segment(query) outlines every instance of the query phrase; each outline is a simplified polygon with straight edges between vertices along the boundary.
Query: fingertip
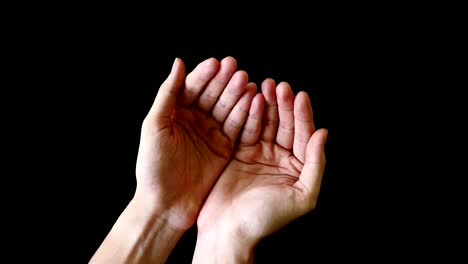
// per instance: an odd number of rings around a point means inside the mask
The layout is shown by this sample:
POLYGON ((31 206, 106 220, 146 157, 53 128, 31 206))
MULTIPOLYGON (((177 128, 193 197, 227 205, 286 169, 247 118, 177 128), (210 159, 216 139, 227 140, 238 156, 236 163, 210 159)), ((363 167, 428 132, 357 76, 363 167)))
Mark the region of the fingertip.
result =
POLYGON ((275 87, 276 83, 275 83, 274 79, 270 78, 266 78, 262 83, 261 85, 262 91, 263 92, 268 91, 266 90, 270 90, 275 87))
POLYGON ((180 60, 177 56, 174 60, 172 67, 171 72, 174 72, 176 68, 177 68, 179 63, 180 63, 180 60))
POLYGON ((324 128, 320 128, 313 133, 308 143, 307 148, 307 153, 313 153, 313 152, 316 147, 320 147, 318 148, 321 149, 323 148, 327 140, 328 136, 328 130, 324 128))
POLYGON ((235 74, 237 75, 239 79, 245 80, 245 82, 248 82, 249 77, 247 72, 243 70, 238 70, 235 74))
POLYGON ((181 67, 183 68, 185 66, 183 60, 181 58, 177 57, 174 60, 171 70, 171 74, 177 73, 181 68, 181 67))
POLYGON ((219 64, 219 71, 221 72, 223 81, 225 80, 226 82, 230 80, 228 79, 231 78, 237 67, 237 63, 235 59, 231 57, 227 57, 223 59, 222 59, 219 64))
MULTIPOLYGON (((189 79, 194 83, 198 85, 199 81, 204 83, 210 80, 218 72, 220 64, 219 63, 214 57, 210 58, 205 60, 198 64, 195 68, 187 77, 187 79, 189 79)), ((201 87, 197 87, 198 90, 201 87)))
POLYGON ((177 97, 183 84, 185 76, 185 69, 183 61, 179 58, 177 56, 174 60, 171 70, 168 76, 165 80, 161 85, 151 108, 149 112, 150 115, 162 117, 169 117, 172 113, 177 101, 177 97))
MULTIPOLYGON (((254 97, 255 97, 257 88, 256 84, 252 82, 249 82, 246 86, 244 93, 244 94, 249 102, 249 108, 251 104, 254 97)), ((248 108, 247 110, 249 110, 248 108)))
POLYGON ((326 143, 328 139, 329 131, 329 130, 325 128, 321 128, 324 130, 324 141, 322 142, 326 143))
POLYGON ((233 82, 232 84, 239 89, 243 91, 249 86, 248 83, 248 77, 247 72, 246 72, 242 70, 239 70, 235 72, 231 78, 230 83, 233 82))
POLYGON ((255 101, 259 104, 264 104, 265 98, 264 100, 264 95, 261 93, 257 93, 254 98, 255 101))
POLYGON ((276 94, 279 99, 287 100, 294 96, 294 94, 293 94, 290 86, 289 83, 283 81, 279 83, 276 90, 276 94))
POLYGON ((236 67, 237 65, 237 60, 232 56, 226 56, 221 62, 221 63, 225 62, 223 63, 230 63, 235 65, 236 67))
POLYGON ((321 128, 319 129, 315 132, 319 132, 320 134, 321 139, 320 142, 325 143, 328 137, 328 129, 324 128, 321 128))
POLYGON ((296 98, 301 98, 301 100, 306 100, 304 101, 310 100, 308 93, 304 91, 300 91, 296 96, 296 98))
POLYGON ((276 99, 277 101, 276 92, 276 86, 275 81, 271 78, 267 78, 262 82, 261 89, 264 96, 264 98, 267 104, 271 105, 275 105, 277 104, 276 99))
POLYGON ((250 114, 257 118, 263 115, 264 109, 264 103, 265 105, 264 97, 262 93, 257 93, 254 97, 252 103, 252 105, 250 110, 250 114))
POLYGON ((206 58, 206 63, 217 64, 218 62, 218 61, 215 57, 211 57, 207 59, 206 58))
POLYGON ((217 59, 213 57, 210 58, 204 61, 204 63, 208 70, 206 71, 210 71, 211 75, 215 75, 213 74, 216 73, 219 68, 220 65, 217 59))
POLYGON ((307 118, 312 118, 312 108, 310 99, 307 93, 303 91, 301 91, 295 96, 294 103, 294 110, 295 116, 299 117, 301 119, 307 118))
POLYGON ((257 85, 253 82, 249 82, 246 86, 246 91, 247 89, 250 93, 252 91, 256 93, 257 91, 257 85))

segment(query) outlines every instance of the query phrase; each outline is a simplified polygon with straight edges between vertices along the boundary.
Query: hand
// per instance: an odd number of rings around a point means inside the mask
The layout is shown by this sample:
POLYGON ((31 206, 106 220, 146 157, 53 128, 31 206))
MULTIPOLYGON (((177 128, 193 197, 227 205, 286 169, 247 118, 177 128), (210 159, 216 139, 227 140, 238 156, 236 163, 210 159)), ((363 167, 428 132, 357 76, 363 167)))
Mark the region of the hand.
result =
POLYGON ((203 202, 214 183, 232 155, 234 144, 241 128, 245 121, 253 98, 256 92, 256 86, 248 82, 248 76, 244 71, 236 71, 236 61, 228 56, 220 63, 214 59, 208 59, 201 63, 186 77, 184 63, 179 59, 175 60, 171 73, 159 90, 154 103, 143 123, 136 170, 137 184, 135 195, 118 219, 89 263, 164 263, 183 232, 193 225, 203 202))
POLYGON ((254 98, 248 119, 242 133, 239 146, 211 192, 201 211, 197 221, 198 229, 197 247, 195 251, 194 262, 199 261, 209 253, 210 258, 239 259, 247 260, 255 244, 262 238, 274 232, 293 220, 315 208, 325 165, 324 146, 328 131, 324 129, 315 130, 313 120, 311 103, 306 92, 299 92, 295 97, 288 83, 280 83, 276 88, 273 80, 267 78, 262 85, 263 97, 260 93, 254 98))
POLYGON ((136 196, 143 197, 140 201, 146 201, 148 207, 154 207, 174 229, 185 230, 194 224, 201 207, 213 185, 231 157, 238 134, 247 117, 249 109, 257 88, 254 83, 248 83, 248 77, 245 71, 236 71, 236 61, 231 57, 227 57, 219 63, 213 58, 203 61, 185 78, 185 68, 182 60, 176 59, 169 77, 161 86, 153 105, 142 125, 141 139, 136 168, 137 184, 136 196))

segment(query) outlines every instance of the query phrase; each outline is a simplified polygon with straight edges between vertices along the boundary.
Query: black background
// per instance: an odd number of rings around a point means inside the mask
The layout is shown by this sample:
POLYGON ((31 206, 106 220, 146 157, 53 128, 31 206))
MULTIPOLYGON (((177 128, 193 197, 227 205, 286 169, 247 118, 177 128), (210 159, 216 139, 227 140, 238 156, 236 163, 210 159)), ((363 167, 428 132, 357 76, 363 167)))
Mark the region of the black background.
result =
MULTIPOLYGON (((31 151, 39 181, 46 184, 47 210, 37 217, 45 220, 44 234, 58 233, 49 248, 64 255, 68 262, 87 263, 131 198, 135 188, 134 174, 141 123, 150 107, 158 88, 169 72, 175 56, 183 59, 189 71, 205 58, 214 57, 220 60, 228 55, 236 58, 240 69, 246 70, 251 80, 259 84, 267 77, 289 82, 295 92, 306 90, 312 99, 316 126, 330 129, 326 148, 327 164, 317 209, 263 240, 256 249, 256 262, 327 263, 341 259, 378 261, 391 259, 400 260, 409 253, 416 258, 422 257, 415 245, 429 236, 415 216, 434 203, 413 194, 420 178, 413 154, 420 146, 413 128, 420 121, 418 109, 409 113, 408 107, 414 104, 419 87, 406 78, 416 74, 417 43, 413 43, 416 27, 408 25, 408 13, 386 7, 337 6, 265 7, 259 8, 232 3, 222 8, 201 12, 194 7, 141 6, 124 4, 60 6, 25 6, 18 22, 20 26, 17 58, 19 73, 17 80, 21 100, 19 106, 33 105, 34 127, 37 146, 31 151)), ((195 226, 183 236, 169 259, 168 263, 190 263, 196 239, 195 226)))

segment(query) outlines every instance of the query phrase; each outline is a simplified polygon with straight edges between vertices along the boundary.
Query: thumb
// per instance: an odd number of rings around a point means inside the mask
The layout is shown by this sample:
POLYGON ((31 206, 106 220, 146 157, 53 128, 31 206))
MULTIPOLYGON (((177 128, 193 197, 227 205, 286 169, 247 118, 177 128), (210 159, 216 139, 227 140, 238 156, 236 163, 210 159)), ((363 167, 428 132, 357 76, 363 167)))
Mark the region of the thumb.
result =
POLYGON ((170 74, 160 87, 154 102, 150 110, 150 115, 160 118, 165 118, 171 116, 175 107, 178 94, 179 90, 183 85, 185 77, 185 67, 183 62, 180 58, 176 58, 172 67, 170 74))
POLYGON ((305 186, 310 196, 312 202, 317 200, 320 189, 321 182, 326 163, 325 154, 325 149, 324 149, 328 134, 328 129, 321 128, 313 133, 307 145, 305 159, 305 163, 300 176, 299 181, 305 186))

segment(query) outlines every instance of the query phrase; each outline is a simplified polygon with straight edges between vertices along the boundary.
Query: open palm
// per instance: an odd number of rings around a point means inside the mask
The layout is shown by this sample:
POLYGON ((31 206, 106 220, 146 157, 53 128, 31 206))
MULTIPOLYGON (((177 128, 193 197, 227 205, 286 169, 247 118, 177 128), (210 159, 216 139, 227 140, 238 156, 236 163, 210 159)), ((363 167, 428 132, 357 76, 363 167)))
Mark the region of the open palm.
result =
POLYGON ((226 167, 210 194, 201 211, 197 221, 199 232, 216 233, 221 232, 252 245, 298 217, 312 210, 315 206, 319 192, 321 180, 325 165, 324 146, 328 132, 323 128, 315 131, 312 114, 312 108, 308 95, 304 92, 298 93, 296 97, 287 83, 280 83, 277 88, 273 80, 268 79, 263 82, 262 87, 263 94, 258 94, 253 100, 249 116, 243 130, 239 144, 234 153, 233 158, 226 167))
POLYGON ((231 157, 238 134, 247 117, 252 100, 256 92, 256 86, 248 81, 248 75, 243 71, 236 71, 236 61, 230 56, 219 62, 212 58, 201 63, 185 78, 185 67, 181 59, 176 59, 170 75, 162 85, 152 107, 143 123, 140 147, 137 163, 137 192, 146 194, 149 204, 156 204, 174 228, 186 229, 194 223, 203 202, 223 169, 231 157))

